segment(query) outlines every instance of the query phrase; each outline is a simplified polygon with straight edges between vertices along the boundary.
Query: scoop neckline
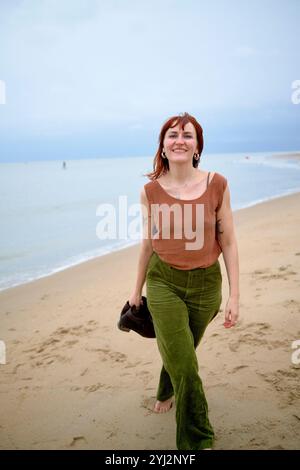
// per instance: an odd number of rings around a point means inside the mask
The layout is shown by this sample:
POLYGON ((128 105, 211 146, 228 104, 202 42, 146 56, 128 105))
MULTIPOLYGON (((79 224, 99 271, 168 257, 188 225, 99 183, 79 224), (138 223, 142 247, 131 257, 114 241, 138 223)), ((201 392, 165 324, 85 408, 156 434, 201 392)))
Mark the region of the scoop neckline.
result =
POLYGON ((196 201, 200 199, 206 194, 209 189, 214 178, 216 174, 216 172, 215 172, 210 182, 205 190, 199 197, 192 199, 180 199, 170 195, 161 185, 156 178, 155 182, 159 185, 159 186, 162 191, 170 198, 180 202, 191 202, 196 201))

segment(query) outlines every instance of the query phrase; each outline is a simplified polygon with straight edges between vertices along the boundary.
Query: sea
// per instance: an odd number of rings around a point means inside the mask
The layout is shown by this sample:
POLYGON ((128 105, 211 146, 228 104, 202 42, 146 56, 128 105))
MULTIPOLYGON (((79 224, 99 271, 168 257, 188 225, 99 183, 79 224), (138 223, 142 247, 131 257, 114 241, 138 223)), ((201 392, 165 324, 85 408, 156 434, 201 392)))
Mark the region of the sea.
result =
MULTIPOLYGON (((153 157, 130 157, 73 160, 61 161, 30 161, 22 163, 0 163, 0 290, 19 285, 54 273, 96 257, 140 243, 141 237, 138 221, 138 211, 141 189, 149 180, 145 175, 153 170, 153 157)), ((207 154, 202 156, 200 166, 202 170, 218 172, 227 178, 230 190, 232 210, 236 210, 247 207, 275 198, 300 191, 300 163, 288 158, 281 159, 282 153, 266 152, 261 153, 207 154)))

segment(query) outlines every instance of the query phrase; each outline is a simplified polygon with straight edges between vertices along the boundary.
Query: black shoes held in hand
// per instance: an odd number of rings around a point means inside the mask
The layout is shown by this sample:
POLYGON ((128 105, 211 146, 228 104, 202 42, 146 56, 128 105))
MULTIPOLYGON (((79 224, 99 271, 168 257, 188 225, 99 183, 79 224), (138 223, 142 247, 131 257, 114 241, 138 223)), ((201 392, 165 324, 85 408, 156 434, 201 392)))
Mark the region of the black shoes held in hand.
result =
POLYGON ((143 302, 137 310, 136 305, 130 306, 128 300, 122 310, 118 324, 118 328, 123 331, 130 332, 128 331, 132 330, 144 337, 151 338, 155 338, 155 333, 152 318, 150 312, 147 307, 147 301, 146 297, 142 296, 143 302))

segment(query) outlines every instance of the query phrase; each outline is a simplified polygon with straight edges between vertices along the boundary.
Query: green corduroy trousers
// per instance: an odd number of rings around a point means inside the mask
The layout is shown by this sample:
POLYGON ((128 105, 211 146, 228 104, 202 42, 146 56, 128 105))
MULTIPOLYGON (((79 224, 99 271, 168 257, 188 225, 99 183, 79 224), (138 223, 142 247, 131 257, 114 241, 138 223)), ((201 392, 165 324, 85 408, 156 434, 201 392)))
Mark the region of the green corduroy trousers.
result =
POLYGON ((157 400, 164 401, 174 395, 176 406, 176 444, 178 450, 198 450, 213 447, 214 432, 208 417, 208 407, 201 380, 198 371, 198 363, 195 350, 201 339, 207 326, 219 311, 222 299, 222 279, 219 260, 207 268, 198 268, 190 270, 180 270, 172 267, 163 261, 154 251, 148 265, 146 276, 147 304, 152 316, 155 330, 158 347, 163 363, 157 393, 157 400))

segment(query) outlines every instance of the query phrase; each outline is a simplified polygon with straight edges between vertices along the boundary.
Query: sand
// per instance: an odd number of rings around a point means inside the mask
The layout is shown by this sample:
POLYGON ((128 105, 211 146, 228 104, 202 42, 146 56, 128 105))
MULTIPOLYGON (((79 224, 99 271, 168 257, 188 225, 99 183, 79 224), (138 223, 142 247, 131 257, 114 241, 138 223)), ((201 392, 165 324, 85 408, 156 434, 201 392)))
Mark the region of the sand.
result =
MULTIPOLYGON (((152 410, 161 362, 155 340, 143 338, 134 333, 120 332, 116 326, 120 311, 134 286, 139 252, 139 245, 83 263, 54 275, 0 292, 0 340, 5 341, 7 352, 7 363, 0 366, 0 449, 158 449, 175 450, 175 408, 166 414, 154 414, 152 410)), ((210 417, 216 433, 215 449, 300 449, 300 366, 292 363, 292 342, 300 338, 300 193, 269 201, 234 213, 240 258, 241 283, 240 320, 236 328, 226 329, 222 326, 224 320, 222 310, 208 329, 197 353, 201 375, 209 404, 210 417)), ((224 261, 220 255, 223 277, 223 311, 228 291, 224 261)))

